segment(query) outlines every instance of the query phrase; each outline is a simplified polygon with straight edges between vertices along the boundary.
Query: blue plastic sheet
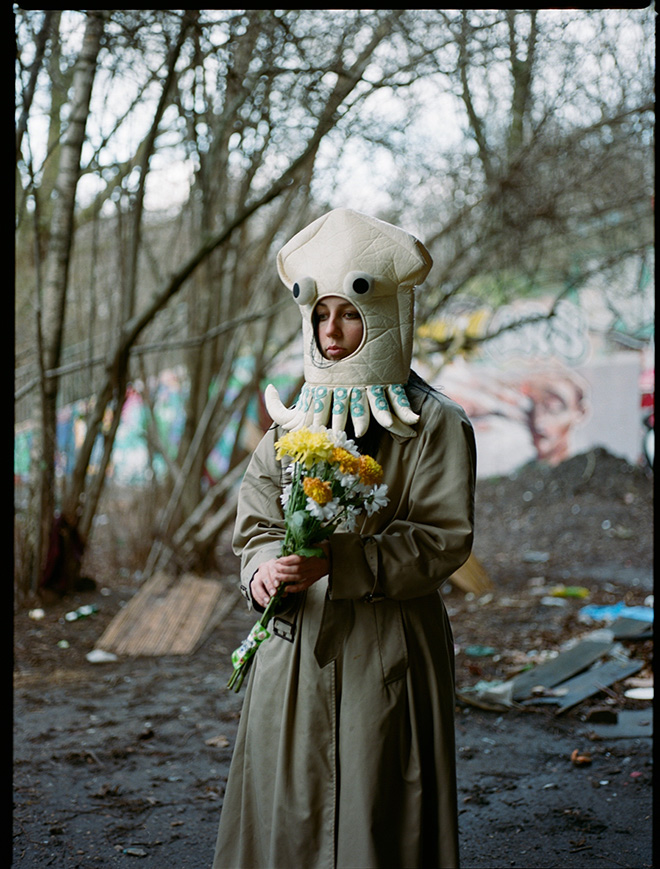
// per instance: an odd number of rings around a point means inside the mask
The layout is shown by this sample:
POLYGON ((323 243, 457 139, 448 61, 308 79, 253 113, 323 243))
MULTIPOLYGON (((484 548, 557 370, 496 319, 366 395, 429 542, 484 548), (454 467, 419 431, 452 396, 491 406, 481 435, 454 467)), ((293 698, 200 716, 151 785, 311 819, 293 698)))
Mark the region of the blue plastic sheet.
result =
POLYGON ((581 617, 585 619, 591 619, 595 621, 602 621, 611 622, 621 617, 636 619, 647 622, 653 622, 654 618, 654 612, 653 608, 645 606, 628 606, 622 602, 611 605, 588 605, 581 608, 580 613, 581 617))

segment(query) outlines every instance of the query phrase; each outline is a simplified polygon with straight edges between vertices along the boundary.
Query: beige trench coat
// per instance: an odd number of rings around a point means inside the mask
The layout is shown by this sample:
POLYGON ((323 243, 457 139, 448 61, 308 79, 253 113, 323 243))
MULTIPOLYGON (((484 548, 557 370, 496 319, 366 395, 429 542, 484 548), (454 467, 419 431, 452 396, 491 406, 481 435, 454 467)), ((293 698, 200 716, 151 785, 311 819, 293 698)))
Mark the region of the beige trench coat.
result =
MULTIPOLYGON (((412 374, 407 389, 411 405, 421 416, 417 437, 405 439, 383 432, 377 454, 389 491, 389 505, 367 520, 360 533, 336 533, 331 539, 330 574, 302 594, 290 596, 298 604, 271 621, 272 636, 259 647, 250 673, 222 811, 213 869, 417 869, 459 866, 455 769, 453 638, 439 587, 468 557, 472 543, 476 455, 472 428, 463 410, 412 374)), ((283 432, 273 426, 255 452, 241 488, 234 543, 242 558, 241 589, 250 600, 249 582, 260 563, 277 556, 284 529, 279 497, 282 488, 281 467, 275 459, 274 443, 283 432)))

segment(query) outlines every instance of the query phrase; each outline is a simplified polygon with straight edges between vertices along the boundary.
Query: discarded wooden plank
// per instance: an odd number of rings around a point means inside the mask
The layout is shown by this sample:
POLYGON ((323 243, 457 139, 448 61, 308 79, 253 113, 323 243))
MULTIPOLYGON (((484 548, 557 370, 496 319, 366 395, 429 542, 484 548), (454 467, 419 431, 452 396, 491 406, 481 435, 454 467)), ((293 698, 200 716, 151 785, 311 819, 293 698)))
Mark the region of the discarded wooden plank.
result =
POLYGON ((493 584, 486 570, 473 553, 468 558, 468 560, 449 578, 452 583, 466 592, 472 592, 476 594, 482 594, 492 589, 493 584))
POLYGON ((188 611, 185 618, 178 627, 178 632, 173 638, 170 650, 171 654, 186 654, 191 648, 195 648, 204 630, 205 625, 215 609, 216 602, 219 596, 219 588, 216 582, 212 587, 208 581, 201 586, 198 581, 193 605, 188 611))
POLYGON ((186 598, 183 582, 178 582, 169 592, 167 596, 151 601, 149 606, 145 607, 140 616, 137 623, 137 629, 133 630, 132 635, 123 647, 119 646, 118 651, 130 654, 155 655, 164 654, 171 642, 177 626, 186 615, 190 602, 186 598))
POLYGON ((612 724, 596 723, 588 729, 591 734, 597 738, 607 739, 614 738, 630 738, 653 737, 653 707, 642 710, 622 710, 618 713, 617 722, 612 724))
POLYGON ((653 637, 653 624, 637 619, 621 616, 614 621, 610 626, 614 640, 633 639, 640 640, 645 639, 649 639, 653 637))
POLYGON ((575 677, 561 684, 562 689, 568 689, 567 693, 557 698, 559 707, 555 714, 560 715, 577 704, 615 683, 632 675, 640 670, 645 663, 640 660, 633 660, 629 661, 612 658, 591 668, 575 677))
POLYGON ((238 589, 238 582, 228 584, 223 584, 222 594, 218 597, 212 614, 208 619, 199 637, 198 645, 201 645, 216 626, 228 615, 238 602, 244 600, 241 595, 238 589))
POLYGON ((98 649, 131 656, 145 655, 190 654, 208 633, 209 623, 217 617, 219 601, 230 594, 219 582, 188 575, 175 580, 160 573, 150 579, 110 624, 96 645, 98 649))
POLYGON ((584 639, 573 647, 561 653, 556 657, 514 677, 512 699, 516 701, 521 701, 529 697, 535 687, 553 688, 580 672, 586 669, 609 652, 613 645, 613 640, 607 639, 584 639))
POLYGON ((139 591, 113 619, 95 646, 106 651, 114 651, 114 646, 122 637, 126 637, 138 622, 137 614, 141 611, 145 600, 166 592, 170 580, 165 574, 157 573, 147 581, 139 591))

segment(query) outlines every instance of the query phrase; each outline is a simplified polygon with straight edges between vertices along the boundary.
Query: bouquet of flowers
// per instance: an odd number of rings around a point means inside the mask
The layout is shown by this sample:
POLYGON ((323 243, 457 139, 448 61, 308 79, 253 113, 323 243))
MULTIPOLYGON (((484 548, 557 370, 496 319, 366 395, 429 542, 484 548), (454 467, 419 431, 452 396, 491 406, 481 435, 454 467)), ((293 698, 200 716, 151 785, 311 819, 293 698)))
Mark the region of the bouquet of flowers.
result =
MULTIPOLYGON (((286 473, 291 477, 281 496, 285 523, 285 535, 279 555, 325 556, 318 544, 330 537, 340 525, 348 532, 355 529, 359 515, 365 513, 369 516, 388 503, 387 486, 382 483, 383 472, 381 466, 370 456, 360 454, 353 441, 347 438, 344 432, 334 432, 320 426, 287 433, 275 443, 277 461, 288 461, 286 473)), ((238 692, 260 644, 270 636, 267 626, 285 589, 282 584, 243 643, 232 654, 233 673, 227 686, 238 692)))

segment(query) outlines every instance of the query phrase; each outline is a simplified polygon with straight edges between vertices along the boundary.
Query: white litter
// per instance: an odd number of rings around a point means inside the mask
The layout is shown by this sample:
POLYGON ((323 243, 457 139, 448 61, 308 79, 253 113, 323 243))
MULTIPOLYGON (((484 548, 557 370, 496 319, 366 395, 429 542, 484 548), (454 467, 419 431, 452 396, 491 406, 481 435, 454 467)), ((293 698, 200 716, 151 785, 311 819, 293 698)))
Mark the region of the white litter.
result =
POLYGON ((95 649, 86 654, 86 660, 91 663, 105 663, 119 660, 116 654, 99 649, 95 649))

